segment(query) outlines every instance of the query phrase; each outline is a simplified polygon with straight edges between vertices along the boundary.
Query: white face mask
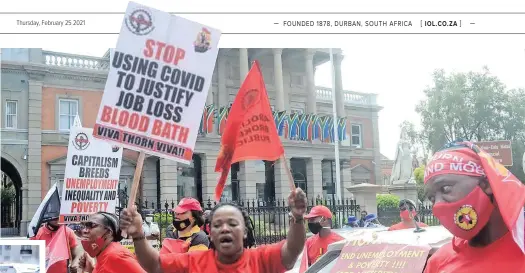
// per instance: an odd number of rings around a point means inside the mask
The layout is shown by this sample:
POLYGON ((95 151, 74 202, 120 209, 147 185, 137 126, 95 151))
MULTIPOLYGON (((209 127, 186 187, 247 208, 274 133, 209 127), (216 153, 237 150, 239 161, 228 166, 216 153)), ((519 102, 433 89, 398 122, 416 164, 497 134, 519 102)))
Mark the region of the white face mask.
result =
POLYGON ((153 221, 153 217, 146 217, 145 220, 146 218, 146 222, 152 222, 153 221))

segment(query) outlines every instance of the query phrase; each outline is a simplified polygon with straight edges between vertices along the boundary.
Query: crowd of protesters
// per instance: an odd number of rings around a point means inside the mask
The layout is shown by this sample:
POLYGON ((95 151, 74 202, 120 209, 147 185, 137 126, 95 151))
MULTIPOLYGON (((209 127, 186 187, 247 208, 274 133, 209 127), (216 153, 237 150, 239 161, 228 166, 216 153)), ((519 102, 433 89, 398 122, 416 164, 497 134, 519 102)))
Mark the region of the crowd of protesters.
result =
MULTIPOLYGON (((153 248, 147 240, 159 239, 159 227, 153 222, 153 213, 146 213, 144 221, 136 208, 123 209, 120 216, 111 213, 101 212, 91 215, 88 221, 70 227, 64 226, 69 251, 71 255, 69 261, 57 262, 46 271, 51 273, 80 272, 96 273, 141 272, 157 273, 166 272, 205 272, 210 273, 263 272, 267 273, 284 272, 292 268, 303 250, 300 272, 304 272, 326 252, 328 245, 345 239, 331 230, 333 216, 329 208, 315 205, 306 215, 306 194, 299 188, 290 193, 288 200, 290 208, 290 223, 286 240, 270 245, 257 245, 254 234, 254 225, 251 219, 241 207, 232 203, 220 203, 211 210, 203 210, 198 200, 191 198, 183 198, 173 211, 173 223, 167 231, 160 250, 153 248), (134 243, 135 255, 120 244, 123 229, 134 243), (306 240, 305 223, 313 235, 306 240)), ((427 167, 425 174, 425 190, 427 197, 433 204, 433 212, 444 227, 454 236, 452 242, 442 247, 429 259, 424 273, 455 272, 491 272, 495 269, 504 272, 525 272, 524 208, 525 200, 525 186, 512 174, 474 144, 467 142, 453 142, 435 154, 427 167), (457 168, 454 164, 467 162, 470 168, 457 168)), ((390 226, 388 230, 412 229, 427 227, 418 218, 415 202, 404 198, 399 204, 401 222, 390 226)), ((351 228, 381 227, 376 216, 363 211, 359 220, 354 215, 348 218, 347 226, 351 228)), ((54 218, 46 222, 32 239, 50 241, 55 236, 60 236, 58 219, 54 218)))

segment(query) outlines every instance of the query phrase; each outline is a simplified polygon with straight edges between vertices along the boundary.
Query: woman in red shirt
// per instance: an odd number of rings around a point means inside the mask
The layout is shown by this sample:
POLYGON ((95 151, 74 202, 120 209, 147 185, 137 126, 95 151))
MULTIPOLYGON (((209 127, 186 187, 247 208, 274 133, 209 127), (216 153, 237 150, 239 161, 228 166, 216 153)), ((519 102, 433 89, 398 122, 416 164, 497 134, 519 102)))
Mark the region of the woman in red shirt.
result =
POLYGON ((118 220, 115 214, 104 212, 99 212, 90 216, 89 221, 82 223, 82 238, 81 242, 86 254, 96 259, 96 264, 94 265, 89 257, 85 256, 81 258, 80 265, 85 270, 82 272, 97 273, 144 273, 144 271, 134 256, 124 247, 119 243, 122 239, 121 232, 118 226, 118 220))
POLYGON ((171 254, 161 255, 144 240, 141 229, 141 218, 135 209, 124 209, 120 221, 121 228, 127 230, 128 234, 132 236, 137 257, 142 266, 150 273, 231 273, 283 273, 292 268, 303 248, 306 238, 303 215, 306 209, 306 196, 302 190, 298 188, 291 193, 288 199, 291 210, 291 222, 286 240, 275 244, 260 246, 256 248, 247 248, 253 239, 253 230, 247 214, 243 212, 241 208, 234 204, 219 204, 212 211, 210 216, 211 222, 210 238, 214 248, 207 251, 201 251, 178 254, 171 254))
POLYGON ((525 187, 514 175, 485 152, 475 145, 469 142, 455 142, 446 146, 444 150, 437 152, 427 166, 425 172, 425 190, 428 198, 433 204, 433 212, 443 226, 455 236, 451 243, 440 248, 427 262, 425 273, 462 273, 525 272, 524 221, 523 208, 525 204, 525 187))

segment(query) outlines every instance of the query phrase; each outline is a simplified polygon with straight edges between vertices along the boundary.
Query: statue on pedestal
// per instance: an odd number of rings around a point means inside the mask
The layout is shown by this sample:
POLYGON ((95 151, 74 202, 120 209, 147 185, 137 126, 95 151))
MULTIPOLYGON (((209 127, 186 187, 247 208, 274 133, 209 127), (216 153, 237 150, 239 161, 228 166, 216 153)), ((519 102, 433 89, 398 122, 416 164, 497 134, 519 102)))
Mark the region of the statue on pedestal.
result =
POLYGON ((402 127, 400 139, 397 146, 394 162, 390 179, 390 184, 396 184, 415 183, 415 180, 413 178, 413 159, 412 155, 406 127, 402 127))

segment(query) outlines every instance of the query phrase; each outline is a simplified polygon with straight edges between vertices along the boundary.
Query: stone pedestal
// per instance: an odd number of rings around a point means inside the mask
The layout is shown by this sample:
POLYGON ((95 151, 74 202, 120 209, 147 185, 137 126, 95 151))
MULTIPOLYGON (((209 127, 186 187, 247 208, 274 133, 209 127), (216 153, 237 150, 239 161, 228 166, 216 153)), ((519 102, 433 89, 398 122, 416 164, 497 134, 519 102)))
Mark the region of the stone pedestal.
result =
POLYGON ((407 183, 403 184, 393 184, 388 187, 389 193, 397 196, 401 199, 409 199, 417 203, 418 198, 417 197, 417 184, 410 183, 407 183))
POLYGON ((409 179, 401 180, 392 181, 391 184, 394 185, 399 185, 412 184, 416 184, 416 181, 412 178, 409 179))
POLYGON ((344 199, 349 198, 351 195, 345 189, 352 186, 351 173, 351 169, 350 162, 348 161, 342 160, 341 163, 341 197, 344 199))
POLYGON ((290 159, 292 158, 287 158, 283 159, 282 157, 275 161, 274 167, 275 183, 275 193, 276 199, 280 199, 287 200, 288 197, 290 193, 289 178, 288 172, 285 167, 283 161, 284 160, 288 161, 287 162, 288 166, 290 166, 290 159))
POLYGON ((314 200, 318 197, 323 197, 322 180, 322 157, 313 157, 306 160, 307 168, 306 167, 307 175, 307 198, 310 200, 314 200))
POLYGON ((166 159, 160 159, 160 183, 161 203, 174 201, 173 202, 178 203, 177 192, 178 165, 175 161, 166 159))
MULTIPOLYGON (((219 172, 215 172, 215 166, 218 154, 207 153, 202 155, 201 154, 202 186, 202 195, 203 201, 206 206, 208 200, 214 201, 215 188, 220 174, 219 172)), ((227 184, 231 183, 230 175, 227 179, 227 184)))
MULTIPOLYGON (((240 194, 240 198, 244 200, 248 199, 251 200, 256 198, 256 180, 255 176, 256 174, 256 170, 255 161, 240 161, 240 169, 238 175, 240 186, 239 184, 240 194)), ((228 181, 231 181, 231 178, 229 176, 228 181)))
POLYGON ((377 215, 377 202, 376 195, 381 192, 381 186, 367 183, 364 183, 355 185, 346 188, 352 194, 354 199, 355 199, 357 204, 360 205, 360 211, 366 210, 369 214, 373 213, 377 215))

